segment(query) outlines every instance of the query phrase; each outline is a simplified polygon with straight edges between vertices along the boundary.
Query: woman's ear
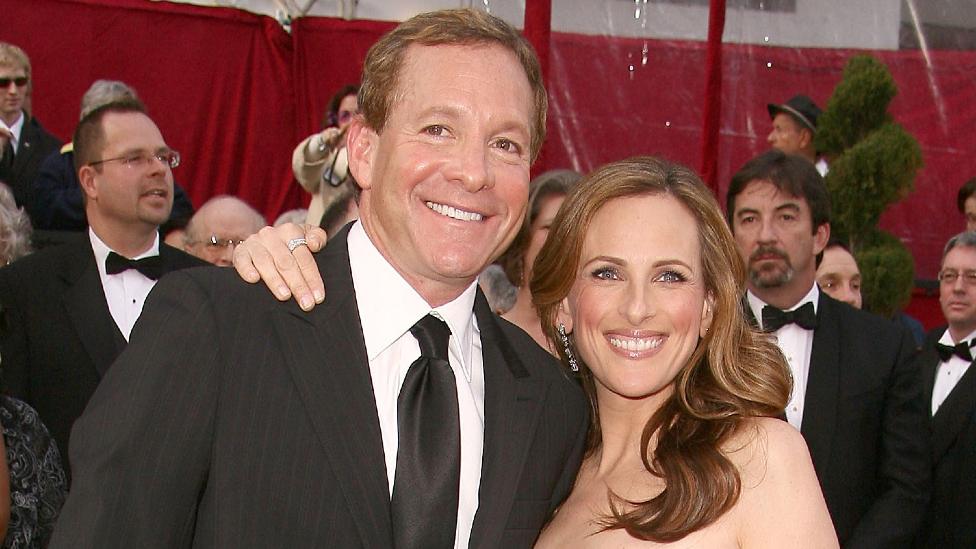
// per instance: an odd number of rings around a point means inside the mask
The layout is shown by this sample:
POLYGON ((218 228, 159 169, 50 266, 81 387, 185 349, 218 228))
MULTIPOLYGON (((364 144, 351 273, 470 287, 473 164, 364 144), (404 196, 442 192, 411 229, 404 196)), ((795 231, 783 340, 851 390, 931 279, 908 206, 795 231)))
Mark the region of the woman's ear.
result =
POLYGON ((704 338, 707 334, 714 318, 715 302, 713 295, 709 293, 704 300, 703 305, 700 327, 700 337, 704 338))
POLYGON ((565 327, 565 332, 568 334, 572 333, 573 329, 573 320, 570 311, 568 297, 561 301, 557 314, 557 322, 565 327))

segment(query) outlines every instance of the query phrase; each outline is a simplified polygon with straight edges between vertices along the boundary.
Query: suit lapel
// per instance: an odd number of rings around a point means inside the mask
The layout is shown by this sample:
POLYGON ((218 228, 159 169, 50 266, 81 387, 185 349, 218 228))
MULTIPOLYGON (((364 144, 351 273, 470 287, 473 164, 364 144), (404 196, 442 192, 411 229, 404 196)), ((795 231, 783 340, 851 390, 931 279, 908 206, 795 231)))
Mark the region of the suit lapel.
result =
POLYGON ((276 309, 272 323, 304 406, 331 466, 339 487, 347 501, 357 528, 366 547, 392 547, 392 530, 389 505, 389 492, 381 433, 349 263, 345 231, 335 237, 317 259, 328 293, 326 301, 309 313, 303 313, 293 302, 276 309))
POLYGON ((485 434, 479 504, 471 533, 472 547, 499 547, 504 522, 510 513, 512 503, 516 498, 516 489, 548 389, 540 380, 532 379, 501 330, 485 298, 479 288, 475 304, 475 311, 481 336, 485 378, 485 434))
MULTIPOLYGON (((971 365, 949 394, 932 419, 932 447, 934 459, 938 461, 955 440, 965 426, 970 421, 970 417, 976 410, 976 365, 971 365)), ((931 389, 927 403, 931 404, 931 389)), ((934 367, 932 377, 934 380, 934 367)))
POLYGON ((833 436, 836 428, 840 392, 841 372, 840 356, 841 328, 834 303, 821 292, 818 307, 818 325, 815 330, 810 360, 801 429, 808 446, 816 470, 823 471, 827 469, 833 436))
POLYGON ((63 302, 68 316, 99 377, 103 376, 125 346, 125 340, 109 310, 90 244, 87 240, 67 247, 62 272, 62 279, 66 287, 63 302))

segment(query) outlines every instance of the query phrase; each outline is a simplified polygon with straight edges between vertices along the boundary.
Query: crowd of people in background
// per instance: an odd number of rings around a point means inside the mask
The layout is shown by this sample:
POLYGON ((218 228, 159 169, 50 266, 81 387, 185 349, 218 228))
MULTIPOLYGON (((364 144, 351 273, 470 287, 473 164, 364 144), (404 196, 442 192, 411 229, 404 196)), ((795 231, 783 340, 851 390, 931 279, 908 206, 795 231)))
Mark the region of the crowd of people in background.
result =
POLYGON ((449 10, 416 16, 382 38, 367 56, 362 83, 344 86, 330 99, 319 130, 298 143, 291 158, 295 180, 309 195, 309 207, 283 213, 271 228, 256 206, 223 194, 195 207, 174 177, 180 161, 134 89, 120 81, 96 80, 82 97, 79 122, 67 145, 48 133, 30 111, 31 64, 23 49, 0 41, 0 416, 6 460, 0 470, 0 532, 7 547, 73 547, 174 547, 213 542, 214 546, 570 547, 682 542, 704 546, 976 548, 976 375, 971 347, 976 336, 976 177, 962 184, 956 201, 966 229, 946 242, 939 273, 939 301, 947 324, 928 333, 904 313, 891 320, 868 312, 857 255, 831 234, 831 199, 823 181, 830 164, 813 146, 821 109, 805 94, 768 105, 770 150, 748 161, 729 181, 725 210, 693 171, 660 158, 638 157, 614 162, 586 174, 563 168, 528 177, 545 134, 546 97, 536 57, 518 32, 494 16, 471 10, 449 10))

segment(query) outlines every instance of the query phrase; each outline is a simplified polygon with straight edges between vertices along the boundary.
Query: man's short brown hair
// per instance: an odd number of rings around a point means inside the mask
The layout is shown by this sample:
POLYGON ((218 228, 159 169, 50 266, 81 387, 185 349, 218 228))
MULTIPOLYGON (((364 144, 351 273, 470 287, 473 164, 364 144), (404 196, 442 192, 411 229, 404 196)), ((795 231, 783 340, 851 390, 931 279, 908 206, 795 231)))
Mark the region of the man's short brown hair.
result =
POLYGON ((105 145, 105 134, 102 122, 107 113, 139 113, 146 114, 144 106, 139 100, 131 99, 124 99, 103 105, 91 111, 82 118, 75 130, 73 137, 73 162, 76 173, 84 166, 94 162, 99 161, 105 145))
POLYGON ((364 62, 363 77, 358 99, 359 107, 368 125, 377 132, 382 131, 388 118, 390 110, 401 92, 398 88, 405 53, 410 45, 434 46, 439 45, 498 45, 513 52, 521 64, 533 92, 535 117, 531 125, 531 159, 535 161, 545 137, 546 129, 547 97, 537 56, 528 41, 513 27, 498 17, 472 9, 453 9, 420 14, 402 23, 371 47, 364 62))

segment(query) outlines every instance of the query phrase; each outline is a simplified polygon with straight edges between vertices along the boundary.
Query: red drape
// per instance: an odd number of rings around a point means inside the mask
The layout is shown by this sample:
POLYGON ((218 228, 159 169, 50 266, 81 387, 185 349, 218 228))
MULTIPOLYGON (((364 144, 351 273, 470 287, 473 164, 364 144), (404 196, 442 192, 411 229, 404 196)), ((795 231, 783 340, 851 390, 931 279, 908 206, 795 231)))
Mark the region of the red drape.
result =
POLYGON ((711 0, 709 13, 707 51, 705 68, 706 74, 706 82, 704 92, 704 112, 702 125, 701 168, 701 178, 714 190, 718 190, 717 171, 718 145, 720 128, 722 69, 722 37, 724 29, 726 4, 724 0, 711 0))
POLYGON ((67 141, 78 118, 80 97, 93 80, 101 78, 124 80, 138 91, 170 146, 182 152, 184 162, 174 175, 187 190, 196 207, 214 194, 236 194, 271 217, 287 203, 296 203, 300 194, 292 189, 288 154, 295 141, 295 106, 291 62, 291 39, 274 20, 235 10, 136 0, 0 0, 2 20, 0 39, 20 45, 31 56, 34 82, 32 96, 33 111, 43 125, 67 141))

